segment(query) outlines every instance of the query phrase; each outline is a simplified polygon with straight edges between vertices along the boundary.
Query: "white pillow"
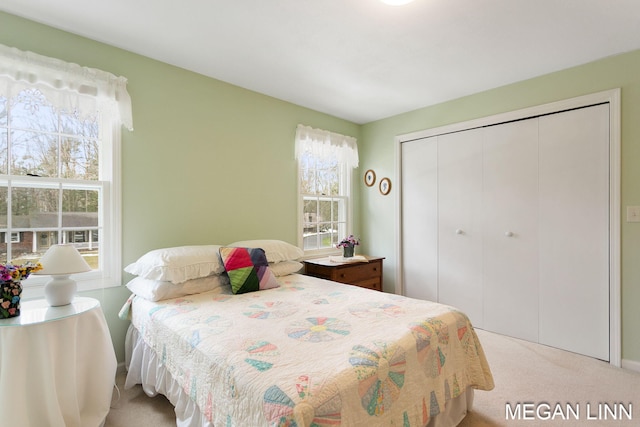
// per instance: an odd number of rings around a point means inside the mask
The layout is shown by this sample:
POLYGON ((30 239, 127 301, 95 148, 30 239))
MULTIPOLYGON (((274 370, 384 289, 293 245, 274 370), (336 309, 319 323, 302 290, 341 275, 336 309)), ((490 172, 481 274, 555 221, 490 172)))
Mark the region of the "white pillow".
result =
POLYGON ((229 285, 229 280, 227 275, 214 275, 212 276, 189 280, 179 284, 175 284, 171 282, 154 280, 137 277, 128 282, 126 286, 131 292, 145 299, 152 301, 157 301, 210 291, 225 285, 229 285))
POLYGON ((226 246, 253 248, 262 248, 265 252, 268 262, 272 263, 276 263, 289 260, 296 260, 300 258, 304 255, 304 251, 298 247, 280 240, 246 240, 232 243, 226 246))
POLYGON ((125 267, 124 271, 139 276, 143 278, 178 283, 215 274, 220 274, 224 272, 224 267, 219 255, 220 245, 201 245, 197 246, 183 246, 152 250, 141 257, 135 262, 125 267))
POLYGON ((269 267, 274 275, 277 277, 284 276, 299 272, 303 269, 303 264, 297 261, 290 260, 286 261, 282 261, 277 263, 269 263, 269 267))

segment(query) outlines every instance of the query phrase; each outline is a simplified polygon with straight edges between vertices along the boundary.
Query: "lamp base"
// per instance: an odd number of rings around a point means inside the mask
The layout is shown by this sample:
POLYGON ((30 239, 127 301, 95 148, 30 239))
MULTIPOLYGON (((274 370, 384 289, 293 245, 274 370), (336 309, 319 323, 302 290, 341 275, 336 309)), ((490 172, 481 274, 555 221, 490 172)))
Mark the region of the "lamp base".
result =
POLYGON ((69 278, 69 275, 53 275, 51 280, 45 284, 44 290, 45 298, 50 306, 61 306, 70 304, 77 290, 77 285, 75 280, 69 278))

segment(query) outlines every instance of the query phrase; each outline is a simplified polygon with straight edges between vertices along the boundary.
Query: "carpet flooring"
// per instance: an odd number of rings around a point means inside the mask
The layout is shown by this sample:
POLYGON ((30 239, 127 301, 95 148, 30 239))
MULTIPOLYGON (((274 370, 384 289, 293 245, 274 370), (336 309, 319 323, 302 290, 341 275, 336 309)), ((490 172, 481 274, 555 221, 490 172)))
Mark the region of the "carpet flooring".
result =
MULTIPOLYGON (((492 391, 476 391, 473 409, 461 423, 459 427, 546 426, 590 426, 640 426, 640 373, 614 367, 606 362, 553 348, 520 340, 481 330, 476 330, 485 351, 494 377, 495 387, 492 391)), ((104 427, 166 427, 175 426, 175 416, 172 405, 162 396, 148 397, 139 386, 127 390, 123 389, 125 374, 120 372, 117 377, 118 391, 114 391, 113 403, 104 427)))

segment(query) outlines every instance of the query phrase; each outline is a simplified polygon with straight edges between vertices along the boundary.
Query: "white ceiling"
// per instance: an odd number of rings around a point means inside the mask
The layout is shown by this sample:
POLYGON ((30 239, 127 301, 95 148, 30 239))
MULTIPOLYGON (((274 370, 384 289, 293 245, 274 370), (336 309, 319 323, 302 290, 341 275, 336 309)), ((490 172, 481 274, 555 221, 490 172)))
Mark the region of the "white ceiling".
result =
POLYGON ((368 122, 598 59, 640 48, 640 0, 416 0, 407 6, 395 7, 371 0, 2 0, 1 10, 137 53, 255 91, 358 123, 368 122))

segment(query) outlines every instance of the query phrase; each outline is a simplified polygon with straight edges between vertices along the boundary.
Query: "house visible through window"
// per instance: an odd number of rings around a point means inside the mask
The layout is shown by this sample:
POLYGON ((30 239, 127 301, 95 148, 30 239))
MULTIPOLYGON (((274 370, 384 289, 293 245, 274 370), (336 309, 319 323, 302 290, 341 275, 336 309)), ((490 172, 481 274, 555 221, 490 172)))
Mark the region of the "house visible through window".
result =
POLYGON ((10 242, 15 244, 20 242, 20 233, 16 232, 12 233, 8 233, 4 232, 0 233, 3 237, 3 240, 6 244, 10 242))
POLYGON ((37 261, 50 245, 58 243, 73 243, 95 270, 99 268, 99 242, 102 228, 99 219, 102 196, 105 190, 105 182, 99 180, 100 152, 99 124, 96 119, 81 119, 71 114, 55 110, 38 89, 25 89, 12 99, 0 97, 0 231, 12 237, 0 242, 0 261, 18 263, 37 261), (89 239, 84 237, 93 235, 97 239, 89 239))
POLYGON ((299 229, 299 241, 306 253, 317 253, 334 249, 336 244, 352 230, 351 215, 351 178, 352 168, 357 166, 357 146, 354 138, 308 127, 299 125, 296 136, 296 156, 299 168, 299 187, 301 219, 299 229))
MULTIPOLYGON (((0 59, 8 72, 0 78, 0 236, 0 263, 20 264, 28 261, 37 262, 51 245, 64 243, 73 244, 92 268, 91 272, 76 278, 81 290, 105 286, 120 285, 120 250, 119 162, 120 128, 123 124, 132 130, 130 99, 126 90, 126 79, 98 70, 87 68, 0 45, 0 59)), ((33 276, 24 283, 26 287, 42 284, 46 279, 33 276)))

